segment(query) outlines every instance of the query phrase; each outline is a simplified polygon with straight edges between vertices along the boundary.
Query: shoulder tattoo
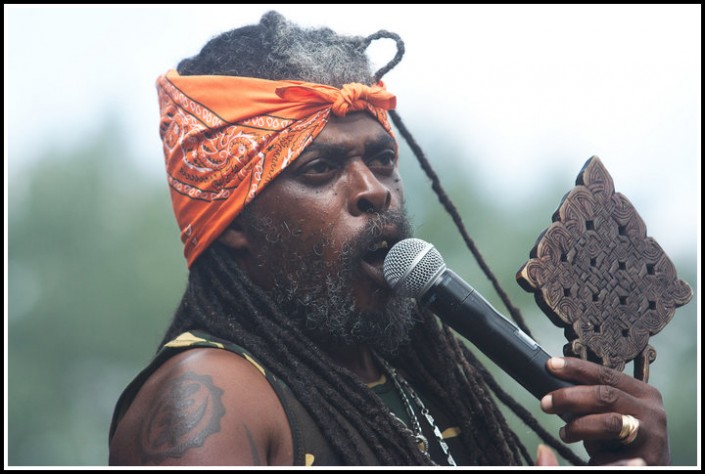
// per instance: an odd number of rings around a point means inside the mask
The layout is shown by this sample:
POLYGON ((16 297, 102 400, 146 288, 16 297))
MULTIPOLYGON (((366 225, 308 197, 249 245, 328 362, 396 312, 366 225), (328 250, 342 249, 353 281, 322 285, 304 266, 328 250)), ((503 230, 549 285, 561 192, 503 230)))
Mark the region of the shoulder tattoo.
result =
POLYGON ((258 466, 263 465, 262 461, 259 455, 256 444, 251 432, 246 424, 243 423, 243 428, 245 432, 248 442, 252 459, 252 466, 258 466))
POLYGON ((170 381, 161 392, 144 418, 140 432, 140 441, 143 463, 160 464, 165 458, 180 458, 190 449, 202 446, 209 435, 220 431, 220 421, 226 413, 222 401, 223 390, 215 385, 210 376, 188 372, 170 381))

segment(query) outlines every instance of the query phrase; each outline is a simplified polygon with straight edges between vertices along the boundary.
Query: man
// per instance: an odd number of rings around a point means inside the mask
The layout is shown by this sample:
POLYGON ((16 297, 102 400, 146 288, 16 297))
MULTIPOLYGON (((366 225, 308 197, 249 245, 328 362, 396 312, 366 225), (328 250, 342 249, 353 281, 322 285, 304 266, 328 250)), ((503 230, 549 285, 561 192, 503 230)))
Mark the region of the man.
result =
MULTIPOLYGON (((490 397, 482 366, 445 326, 410 300, 393 294, 382 277, 382 263, 390 246, 411 234, 404 212, 404 191, 397 167, 397 147, 386 113, 395 107, 395 97, 378 81, 383 72, 372 75, 364 51, 374 38, 396 36, 385 32, 365 38, 342 37, 327 29, 303 30, 271 11, 258 24, 237 29, 212 39, 200 53, 158 79, 162 137, 172 198, 190 270, 188 287, 154 360, 123 393, 117 405, 110 433, 110 464, 158 465, 513 465, 533 462, 490 397)), ((635 459, 651 464, 670 463, 664 409, 656 389, 625 375, 582 360, 557 358, 548 365, 552 373, 581 385, 556 391, 540 401, 546 413, 571 413, 575 418, 560 433, 565 442, 584 441, 592 464, 620 464, 635 459)), ((553 453, 540 449, 538 463, 556 464, 553 453)))

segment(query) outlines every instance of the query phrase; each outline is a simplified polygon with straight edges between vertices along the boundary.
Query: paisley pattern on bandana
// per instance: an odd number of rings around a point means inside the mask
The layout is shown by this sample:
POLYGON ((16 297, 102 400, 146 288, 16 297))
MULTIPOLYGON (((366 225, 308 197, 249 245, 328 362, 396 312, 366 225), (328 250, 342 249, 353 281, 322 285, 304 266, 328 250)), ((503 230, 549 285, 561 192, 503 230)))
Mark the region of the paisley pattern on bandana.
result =
POLYGON ((302 153, 324 128, 332 113, 339 116, 358 110, 367 110, 392 134, 386 111, 396 106, 395 97, 386 91, 382 83, 372 86, 345 84, 342 89, 298 81, 274 81, 252 78, 228 76, 182 76, 173 70, 156 79, 161 119, 160 131, 173 207, 180 230, 188 267, 213 242, 252 199, 302 153))

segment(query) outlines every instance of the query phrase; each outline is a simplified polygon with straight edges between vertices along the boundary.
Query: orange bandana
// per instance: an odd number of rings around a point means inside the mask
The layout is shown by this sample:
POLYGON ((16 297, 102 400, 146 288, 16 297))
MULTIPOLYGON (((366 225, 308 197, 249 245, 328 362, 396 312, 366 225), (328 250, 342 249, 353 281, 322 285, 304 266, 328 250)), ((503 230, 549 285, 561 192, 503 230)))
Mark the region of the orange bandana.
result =
POLYGON ((229 76, 182 76, 173 69, 156 79, 160 108, 160 134, 163 143, 167 173, 175 215, 180 229, 188 266, 222 233, 242 210, 261 190, 298 157, 323 129, 328 122, 331 112, 337 116, 345 116, 348 112, 364 110, 370 112, 391 135, 386 110, 395 109, 396 98, 380 83, 371 87, 356 83, 344 85, 342 89, 298 81, 275 81, 253 78, 229 76))

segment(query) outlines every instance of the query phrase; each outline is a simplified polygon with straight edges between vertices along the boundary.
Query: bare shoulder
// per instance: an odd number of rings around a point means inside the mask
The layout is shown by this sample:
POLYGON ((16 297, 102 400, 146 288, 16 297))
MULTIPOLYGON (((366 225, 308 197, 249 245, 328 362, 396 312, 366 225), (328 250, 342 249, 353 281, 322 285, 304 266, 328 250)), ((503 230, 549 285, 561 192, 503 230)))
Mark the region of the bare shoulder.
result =
POLYGON ((115 431, 110 447, 110 465, 291 465, 293 461, 293 445, 287 417, 276 393, 264 376, 254 365, 240 356, 225 350, 206 348, 187 350, 169 359, 146 381, 115 431))

